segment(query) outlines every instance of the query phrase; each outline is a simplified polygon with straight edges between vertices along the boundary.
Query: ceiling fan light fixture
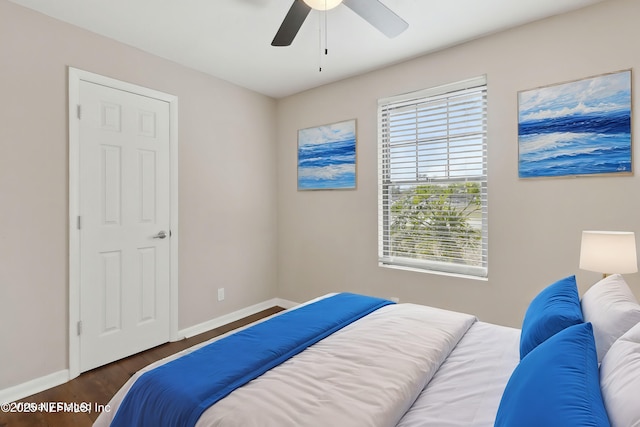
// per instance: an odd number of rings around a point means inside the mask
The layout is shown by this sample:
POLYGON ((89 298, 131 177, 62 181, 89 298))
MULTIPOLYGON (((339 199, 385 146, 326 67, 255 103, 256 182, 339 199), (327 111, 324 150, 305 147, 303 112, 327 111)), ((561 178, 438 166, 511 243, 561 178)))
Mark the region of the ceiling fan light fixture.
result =
MULTIPOLYGON (((397 36, 407 29, 408 23, 392 11, 379 0, 290 0, 292 4, 274 38, 270 45, 275 46, 290 46, 302 25, 312 10, 316 10, 323 11, 334 8, 339 5, 343 4, 388 37, 392 38, 397 36)), ((325 31, 326 29, 326 14, 325 17, 325 31)))
POLYGON ((343 0, 303 0, 307 5, 313 9, 323 11, 332 9, 341 4, 343 0))

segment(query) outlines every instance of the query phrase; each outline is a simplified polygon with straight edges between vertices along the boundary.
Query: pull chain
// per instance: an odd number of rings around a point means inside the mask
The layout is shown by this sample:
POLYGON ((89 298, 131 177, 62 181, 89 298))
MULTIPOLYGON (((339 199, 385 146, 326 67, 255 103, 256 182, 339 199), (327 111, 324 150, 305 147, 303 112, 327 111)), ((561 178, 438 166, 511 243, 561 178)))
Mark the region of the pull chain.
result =
POLYGON ((327 4, 327 0, 325 0, 325 9, 324 13, 325 17, 324 21, 325 31, 325 47, 324 51, 325 55, 328 55, 328 19, 327 4))
POLYGON ((325 8, 319 16, 319 26, 318 24, 319 32, 319 72, 322 72, 322 54, 323 48, 322 44, 323 40, 322 34, 323 20, 324 18, 324 55, 327 56, 328 54, 328 33, 327 4, 327 0, 325 0, 325 8))
POLYGON ((318 43, 319 41, 318 49, 319 57, 318 55, 319 68, 319 72, 322 72, 322 14, 319 14, 318 31, 318 43))

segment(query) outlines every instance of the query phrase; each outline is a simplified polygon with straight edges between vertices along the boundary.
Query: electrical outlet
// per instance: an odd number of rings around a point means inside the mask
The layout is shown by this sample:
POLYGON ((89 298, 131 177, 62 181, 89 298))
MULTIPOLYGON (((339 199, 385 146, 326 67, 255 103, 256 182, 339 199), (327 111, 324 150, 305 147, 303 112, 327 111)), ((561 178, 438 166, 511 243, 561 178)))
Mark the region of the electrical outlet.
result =
POLYGON ((225 289, 223 288, 218 288, 218 301, 223 301, 225 298, 225 289))

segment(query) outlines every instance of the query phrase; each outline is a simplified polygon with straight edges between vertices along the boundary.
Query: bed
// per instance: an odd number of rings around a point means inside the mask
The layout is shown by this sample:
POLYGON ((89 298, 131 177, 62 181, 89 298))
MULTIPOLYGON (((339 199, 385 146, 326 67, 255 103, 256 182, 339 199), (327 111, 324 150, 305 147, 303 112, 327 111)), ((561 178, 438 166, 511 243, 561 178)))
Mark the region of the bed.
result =
POLYGON ((431 426, 445 427, 470 426, 640 426, 640 412, 633 403, 640 393, 640 307, 622 277, 616 274, 596 284, 580 300, 574 276, 557 281, 541 291, 528 308, 521 330, 482 322, 472 315, 413 304, 396 304, 377 298, 345 293, 329 295, 284 312, 242 330, 212 340, 152 364, 134 375, 109 402, 111 410, 100 414, 94 426, 184 425, 228 427, 275 426, 391 426, 408 427, 431 426))

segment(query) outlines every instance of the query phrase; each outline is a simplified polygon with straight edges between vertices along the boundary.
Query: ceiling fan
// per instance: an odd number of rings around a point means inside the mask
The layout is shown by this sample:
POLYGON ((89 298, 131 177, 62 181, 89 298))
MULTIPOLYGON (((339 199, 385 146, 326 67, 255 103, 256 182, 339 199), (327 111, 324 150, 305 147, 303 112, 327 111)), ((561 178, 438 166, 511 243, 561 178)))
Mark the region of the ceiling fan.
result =
POLYGON ((400 34, 408 27, 408 23, 401 18, 378 0, 295 0, 284 19, 271 44, 273 46, 289 46, 293 41, 301 26, 312 9, 319 10, 329 10, 341 4, 341 3, 348 7, 388 37, 392 38, 400 34))

